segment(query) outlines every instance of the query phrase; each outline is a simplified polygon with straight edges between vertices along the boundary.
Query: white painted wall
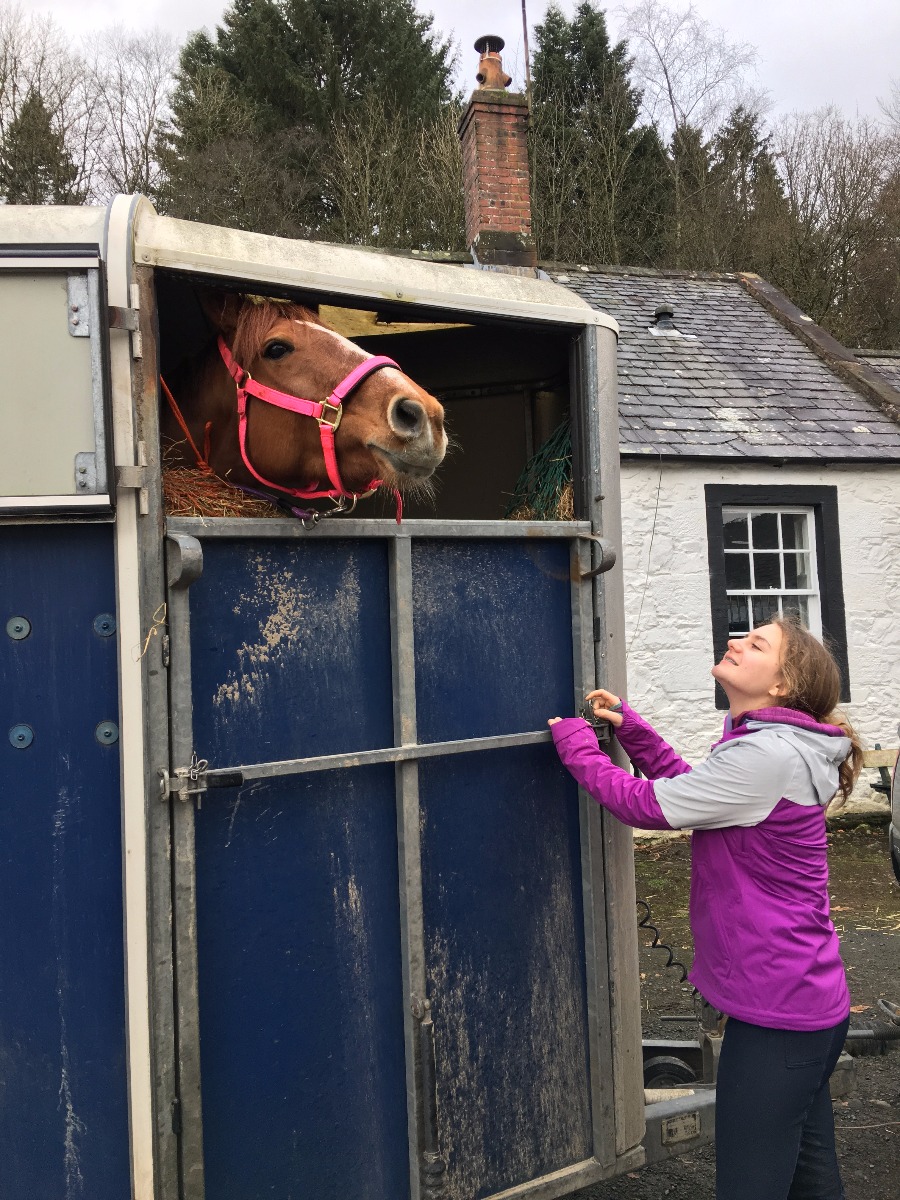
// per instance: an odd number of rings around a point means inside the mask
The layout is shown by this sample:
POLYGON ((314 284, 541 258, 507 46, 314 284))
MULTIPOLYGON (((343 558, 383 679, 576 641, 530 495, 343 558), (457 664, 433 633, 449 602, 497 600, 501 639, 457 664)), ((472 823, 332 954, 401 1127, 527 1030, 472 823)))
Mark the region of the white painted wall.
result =
MULTIPOLYGON (((852 703, 845 710, 866 745, 897 746, 897 725, 900 720, 900 466, 782 467, 623 461, 621 474, 628 686, 628 699, 690 762, 700 761, 720 734, 724 712, 716 710, 710 673, 713 657, 704 487, 708 484, 837 486, 852 703)), ((857 792, 869 794, 867 781, 878 777, 866 771, 857 792)))

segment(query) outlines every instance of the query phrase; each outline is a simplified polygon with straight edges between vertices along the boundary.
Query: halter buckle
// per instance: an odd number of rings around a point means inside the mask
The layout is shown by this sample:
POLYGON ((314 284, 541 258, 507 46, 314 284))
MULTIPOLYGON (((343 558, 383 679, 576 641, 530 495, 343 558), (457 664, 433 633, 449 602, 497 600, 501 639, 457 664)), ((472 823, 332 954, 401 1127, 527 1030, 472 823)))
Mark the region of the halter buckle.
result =
POLYGON ((327 425, 336 431, 341 421, 343 413, 343 408, 339 405, 334 405, 325 401, 322 405, 322 414, 317 419, 319 425, 327 425))

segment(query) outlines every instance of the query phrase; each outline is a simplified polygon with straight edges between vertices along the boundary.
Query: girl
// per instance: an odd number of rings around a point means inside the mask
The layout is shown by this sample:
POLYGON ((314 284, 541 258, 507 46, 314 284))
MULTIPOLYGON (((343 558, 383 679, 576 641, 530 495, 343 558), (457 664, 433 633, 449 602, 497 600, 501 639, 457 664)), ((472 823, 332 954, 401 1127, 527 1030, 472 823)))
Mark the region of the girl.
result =
POLYGON ((847 1034, 850 1000, 836 934, 829 915, 825 809, 837 791, 848 797, 863 760, 854 732, 833 712, 841 691, 839 673, 829 651, 795 620, 778 619, 728 643, 727 652, 712 670, 731 704, 723 736, 704 763, 693 770, 646 722, 608 690, 590 692, 594 713, 610 722, 627 754, 647 778, 638 780, 601 753, 593 730, 581 717, 549 721, 560 758, 582 787, 627 825, 647 829, 692 829, 691 921, 696 955, 689 978, 707 1001, 728 1016, 718 1072, 716 1112, 717 1200, 843 1200, 828 1081, 847 1034))

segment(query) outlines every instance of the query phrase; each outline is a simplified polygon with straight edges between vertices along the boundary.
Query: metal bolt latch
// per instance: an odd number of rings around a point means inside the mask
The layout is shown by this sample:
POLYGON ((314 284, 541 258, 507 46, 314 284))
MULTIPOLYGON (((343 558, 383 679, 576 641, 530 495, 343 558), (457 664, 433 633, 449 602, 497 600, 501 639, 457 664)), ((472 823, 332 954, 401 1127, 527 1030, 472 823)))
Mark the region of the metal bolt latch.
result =
POLYGON ((109 745, 114 744, 118 741, 119 735, 118 727, 115 722, 106 721, 98 724, 95 730, 95 739, 102 745, 109 745))
POLYGON ((6 622, 6 631, 9 637, 14 640, 23 640, 30 635, 32 628, 31 624, 28 619, 22 616, 13 616, 6 622))
POLYGON ((11 728, 9 732, 9 740, 11 745, 17 749, 26 749, 33 743, 34 735, 32 728, 26 724, 18 724, 11 728))
POLYGON ((101 637, 110 637, 115 633, 117 627, 115 618, 112 614, 104 613, 97 616, 93 622, 93 629, 96 634, 101 637))

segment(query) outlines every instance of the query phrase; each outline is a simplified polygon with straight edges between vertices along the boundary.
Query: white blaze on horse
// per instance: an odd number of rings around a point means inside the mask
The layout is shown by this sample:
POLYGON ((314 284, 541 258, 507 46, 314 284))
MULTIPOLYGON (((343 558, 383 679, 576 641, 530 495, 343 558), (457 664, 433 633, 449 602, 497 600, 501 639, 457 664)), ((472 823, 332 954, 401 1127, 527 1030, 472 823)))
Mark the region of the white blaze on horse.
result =
POLYGON ((398 494, 407 491, 422 491, 448 449, 441 403, 402 372, 390 358, 371 355, 321 323, 313 310, 294 304, 222 293, 204 297, 204 306, 219 336, 205 355, 171 378, 170 406, 161 413, 162 435, 171 443, 166 462, 173 466, 200 467, 245 490, 302 502, 327 497, 342 506, 381 487, 398 494))

